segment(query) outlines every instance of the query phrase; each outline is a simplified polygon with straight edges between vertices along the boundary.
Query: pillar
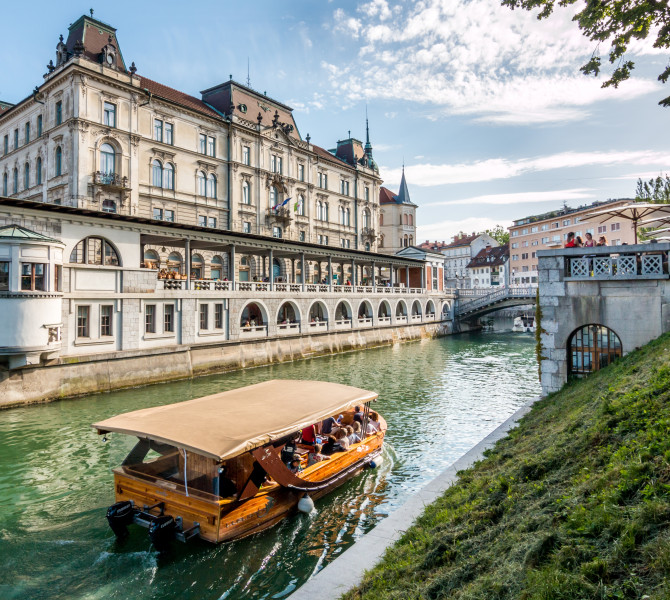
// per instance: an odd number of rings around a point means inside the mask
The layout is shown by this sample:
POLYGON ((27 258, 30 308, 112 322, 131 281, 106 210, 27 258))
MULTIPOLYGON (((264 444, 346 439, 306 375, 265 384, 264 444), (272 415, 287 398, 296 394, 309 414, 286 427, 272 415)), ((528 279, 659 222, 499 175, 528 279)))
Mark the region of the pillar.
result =
POLYGON ((410 289, 409 288, 410 284, 410 274, 409 267, 407 266, 405 267, 406 273, 406 288, 410 289))
POLYGON ((393 287, 395 282, 394 271, 394 267, 392 264, 389 266, 390 272, 390 283, 391 287, 393 287))
POLYGON ((300 257, 301 263, 301 270, 302 288, 303 293, 306 289, 306 281, 305 260, 305 254, 301 253, 300 257))
POLYGON ((328 280, 330 291, 332 291, 333 281, 332 260, 332 256, 329 255, 328 260, 328 280))
POLYGON ((426 266, 424 265, 421 270, 421 287, 423 291, 426 288, 425 275, 426 266))
POLYGON ((233 244, 230 249, 229 258, 229 277, 231 281, 231 291, 234 291, 236 286, 236 269, 235 265, 236 257, 236 250, 233 244))
POLYGON ((270 290, 274 290, 274 269, 273 254, 273 250, 271 249, 270 248, 268 256, 269 268, 269 274, 270 290))
POLYGON ((352 259, 352 270, 351 268, 352 274, 352 286, 356 286, 357 284, 357 272, 356 270, 357 268, 355 260, 352 259))
POLYGON ((185 264, 186 272, 186 277, 187 275, 185 289, 190 289, 191 281, 191 251, 190 240, 186 238, 185 243, 185 257, 184 257, 186 265, 185 264))

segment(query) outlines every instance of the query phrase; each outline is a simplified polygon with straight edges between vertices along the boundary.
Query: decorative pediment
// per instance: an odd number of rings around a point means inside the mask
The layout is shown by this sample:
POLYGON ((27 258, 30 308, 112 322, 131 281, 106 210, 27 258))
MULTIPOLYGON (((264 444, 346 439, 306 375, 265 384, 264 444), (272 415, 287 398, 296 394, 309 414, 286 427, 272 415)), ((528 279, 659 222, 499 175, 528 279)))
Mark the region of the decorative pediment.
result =
POLYGON ((174 152, 167 151, 162 148, 157 148, 153 147, 152 150, 153 156, 162 160, 162 161, 169 160, 174 160, 177 154, 174 152))
POLYGON ((201 170, 210 171, 216 171, 217 167, 215 164, 200 160, 196 161, 201 170))

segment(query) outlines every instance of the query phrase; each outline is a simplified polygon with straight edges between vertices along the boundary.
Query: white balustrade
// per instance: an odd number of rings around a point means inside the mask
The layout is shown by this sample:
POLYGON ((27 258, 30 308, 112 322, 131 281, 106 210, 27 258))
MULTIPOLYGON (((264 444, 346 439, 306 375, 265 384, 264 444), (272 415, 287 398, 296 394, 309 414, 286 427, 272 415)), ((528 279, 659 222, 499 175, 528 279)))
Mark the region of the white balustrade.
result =
POLYGON ((390 324, 391 322, 391 318, 389 317, 378 317, 377 321, 378 321, 379 324, 390 324))
POLYGON ((371 327, 373 323, 373 322, 372 318, 366 317, 359 317, 357 322, 359 327, 371 327))
POLYGON ((413 323, 414 322, 419 322, 422 320, 422 316, 419 314, 415 315, 412 315, 411 319, 413 323))

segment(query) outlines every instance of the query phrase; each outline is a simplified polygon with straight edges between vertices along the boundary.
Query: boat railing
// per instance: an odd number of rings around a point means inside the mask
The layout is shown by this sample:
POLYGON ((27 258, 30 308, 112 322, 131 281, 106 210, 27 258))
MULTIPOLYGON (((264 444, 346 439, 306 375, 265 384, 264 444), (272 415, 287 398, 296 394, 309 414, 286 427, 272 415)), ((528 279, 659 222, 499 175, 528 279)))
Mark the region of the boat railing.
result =
MULTIPOLYGON (((159 487, 177 492, 186 496, 186 486, 179 482, 170 479, 166 479, 137 470, 127 466, 123 466, 115 470, 127 476, 149 482, 159 487)), ((188 489, 188 496, 197 498, 206 502, 218 504, 221 498, 213 494, 199 489, 193 486, 189 482, 188 489)))

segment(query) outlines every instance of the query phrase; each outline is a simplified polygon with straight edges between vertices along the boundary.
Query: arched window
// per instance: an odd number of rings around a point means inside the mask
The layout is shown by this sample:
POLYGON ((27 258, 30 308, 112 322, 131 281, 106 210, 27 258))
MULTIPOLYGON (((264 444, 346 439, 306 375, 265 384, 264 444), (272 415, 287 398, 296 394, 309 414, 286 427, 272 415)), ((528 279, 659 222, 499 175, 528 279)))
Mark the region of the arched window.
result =
POLYGON ((109 199, 105 199, 102 203, 102 210, 103 212, 112 213, 116 213, 117 211, 117 205, 115 201, 109 199))
POLYGON ((197 176, 198 180, 198 195, 202 196, 206 196, 206 183, 207 181, 205 173, 201 171, 199 171, 197 176))
POLYGON ((317 220, 323 220, 322 205, 321 201, 317 201, 316 206, 316 216, 317 220))
POLYGON ((110 175, 116 173, 115 166, 115 150, 110 144, 106 143, 100 147, 100 169, 103 174, 110 175))
POLYGON ((379 240, 379 248, 383 248, 384 246, 384 236, 382 235, 380 235, 379 240))
POLYGON ((60 146, 59 145, 56 149, 55 154, 55 175, 59 177, 62 173, 62 150, 60 146))
POLYGON ((221 279, 221 277, 223 262, 222 258, 219 256, 214 256, 211 260, 211 276, 210 274, 211 279, 217 280, 221 279))
POLYGON ((163 168, 161 162, 158 160, 154 160, 152 163, 152 186, 161 188, 163 185, 163 168))
POLYGON ((163 172, 163 188, 170 190, 174 190, 174 166, 170 163, 166 163, 163 172))
POLYGON ((241 327, 259 327, 265 325, 265 321, 263 311, 259 305, 255 303, 251 303, 245 306, 241 314, 240 323, 241 327))
POLYGON ((14 168, 13 173, 13 194, 17 194, 18 192, 18 169, 14 168))
POLYGON ((2 186, 2 192, 3 196, 8 196, 8 177, 7 172, 3 173, 2 186))
POLYGON ((215 174, 210 174, 207 184, 207 196, 211 198, 217 198, 217 180, 215 174))
POLYGON ((157 252, 153 250, 149 249, 150 250, 145 250, 143 260, 144 258, 144 267, 152 269, 159 269, 159 257, 157 252))
POLYGON ((242 200, 243 204, 248 205, 252 204, 251 203, 250 185, 248 181, 244 181, 242 185, 242 200))
POLYGON ((569 338, 567 351, 568 357, 568 375, 574 377, 584 377, 608 365, 617 358, 622 356, 622 347, 620 339, 616 333, 604 326, 596 324, 589 324, 574 331, 569 338))
POLYGON ((29 189, 30 185, 30 167, 29 163, 25 163, 24 168, 24 189, 29 189))
POLYGON ((350 218, 351 214, 351 211, 348 207, 346 210, 346 220, 345 224, 348 226, 352 225, 351 224, 350 218))
POLYGON ((338 215, 339 223, 343 225, 345 224, 345 214, 344 207, 340 206, 339 208, 338 206, 338 215))
POLYGON ((239 280, 245 282, 250 281, 250 272, 249 259, 243 256, 240 260, 239 275, 239 280))
POLYGON ((408 224, 408 216, 407 214, 403 214, 403 224, 406 225, 408 224))
POLYGON ((362 223, 363 228, 370 228, 370 212, 366 209, 365 209, 362 216, 363 224, 362 223))
POLYGON ((196 279, 203 279, 204 264, 203 257, 197 254, 193 254, 191 258, 191 278, 196 279))
POLYGON ((329 221, 329 204, 326 202, 324 202, 323 205, 323 216, 324 216, 323 220, 325 221, 329 221))
POLYGON ((107 266, 120 266, 119 256, 115 248, 106 239, 98 237, 89 237, 79 241, 72 251, 70 258, 70 263, 87 264, 91 264, 107 266))
POLYGON ((410 214, 408 216, 408 224, 411 226, 413 226, 413 216, 414 215, 410 214))
POLYGON ((369 252, 371 248, 371 246, 369 242, 366 242, 365 245, 365 251, 367 251, 369 252))
POLYGON ((408 241, 409 246, 412 246, 414 243, 414 239, 412 235, 410 235, 409 238, 409 243, 408 241))
POLYGON ((167 267, 168 271, 176 273, 181 275, 182 269, 182 259, 181 255, 177 252, 173 252, 168 256, 167 263, 167 267))
POLYGON ((305 212, 305 201, 304 197, 301 193, 298 197, 297 215, 304 216, 305 212))
POLYGON ((36 184, 38 185, 42 184, 42 161, 41 157, 38 157, 36 161, 36 184))

